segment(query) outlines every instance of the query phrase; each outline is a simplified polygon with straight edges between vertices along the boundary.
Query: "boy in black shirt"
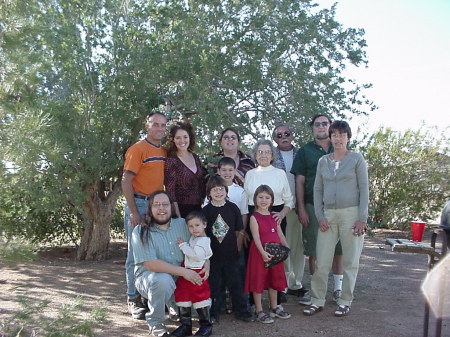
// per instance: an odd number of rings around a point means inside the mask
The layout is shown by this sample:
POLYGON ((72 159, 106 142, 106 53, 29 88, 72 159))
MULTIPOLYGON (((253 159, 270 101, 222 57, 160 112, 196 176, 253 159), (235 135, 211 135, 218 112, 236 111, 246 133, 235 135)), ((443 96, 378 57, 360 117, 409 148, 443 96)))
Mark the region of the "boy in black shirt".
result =
POLYGON ((213 254, 210 260, 210 273, 209 280, 211 291, 212 302, 211 311, 211 322, 218 322, 220 311, 224 298, 221 290, 224 282, 230 293, 234 312, 236 318, 248 322, 253 321, 255 317, 247 310, 247 300, 243 290, 243 285, 242 272, 239 265, 239 249, 242 249, 242 244, 244 236, 241 213, 238 207, 233 203, 227 200, 227 195, 228 189, 223 179, 218 176, 212 176, 208 182, 206 191, 209 202, 203 209, 207 222, 206 234, 210 237, 213 254))

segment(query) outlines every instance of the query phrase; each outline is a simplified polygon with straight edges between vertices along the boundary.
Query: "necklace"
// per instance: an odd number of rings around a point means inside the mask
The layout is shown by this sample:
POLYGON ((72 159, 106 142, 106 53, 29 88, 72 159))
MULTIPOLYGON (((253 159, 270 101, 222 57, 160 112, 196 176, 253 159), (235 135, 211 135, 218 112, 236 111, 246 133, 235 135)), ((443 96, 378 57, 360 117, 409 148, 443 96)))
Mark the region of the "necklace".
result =
POLYGON ((211 204, 216 207, 223 207, 225 205, 226 201, 225 199, 222 203, 215 203, 215 202, 211 200, 211 204))

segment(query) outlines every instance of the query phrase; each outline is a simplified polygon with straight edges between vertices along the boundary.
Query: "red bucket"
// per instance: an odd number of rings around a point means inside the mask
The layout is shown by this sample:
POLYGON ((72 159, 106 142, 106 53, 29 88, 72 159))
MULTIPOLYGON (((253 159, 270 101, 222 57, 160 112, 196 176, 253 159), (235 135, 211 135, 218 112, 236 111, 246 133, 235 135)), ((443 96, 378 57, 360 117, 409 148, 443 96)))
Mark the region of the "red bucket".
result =
POLYGON ((418 242, 422 242, 424 232, 426 224, 427 223, 421 222, 412 222, 411 228, 412 230, 412 240, 418 242))

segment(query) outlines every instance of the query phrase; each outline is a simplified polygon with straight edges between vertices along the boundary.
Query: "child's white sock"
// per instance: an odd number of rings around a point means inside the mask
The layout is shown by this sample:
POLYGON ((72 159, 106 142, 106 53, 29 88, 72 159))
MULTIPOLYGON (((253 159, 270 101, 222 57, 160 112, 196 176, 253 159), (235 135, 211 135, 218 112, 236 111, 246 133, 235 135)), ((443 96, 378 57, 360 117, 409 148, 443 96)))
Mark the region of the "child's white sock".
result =
POLYGON ((343 275, 339 275, 333 274, 334 282, 334 291, 338 290, 342 290, 342 287, 343 275))

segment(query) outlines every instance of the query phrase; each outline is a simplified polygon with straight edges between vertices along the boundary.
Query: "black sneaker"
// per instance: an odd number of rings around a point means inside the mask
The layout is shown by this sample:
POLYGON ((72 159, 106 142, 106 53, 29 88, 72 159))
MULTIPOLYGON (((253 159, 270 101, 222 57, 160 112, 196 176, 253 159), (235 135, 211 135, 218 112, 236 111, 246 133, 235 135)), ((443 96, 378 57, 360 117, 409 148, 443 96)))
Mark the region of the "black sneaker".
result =
POLYGON ((280 291, 278 291, 277 295, 277 299, 278 303, 277 304, 285 303, 287 302, 287 298, 285 293, 280 291))
POLYGON ((148 306, 143 303, 142 299, 139 295, 137 298, 133 299, 128 299, 128 311, 131 315, 133 319, 141 320, 145 320, 145 314, 149 311, 148 306))
POLYGON ((246 311, 239 313, 235 313, 235 318, 242 321, 247 322, 251 322, 255 321, 255 316, 249 312, 247 311, 246 311))
POLYGON ((298 291, 298 295, 296 296, 300 297, 304 297, 307 294, 309 293, 309 289, 303 287, 297 290, 298 291))
POLYGON ((289 295, 292 295, 298 297, 304 297, 309 291, 309 290, 303 287, 301 288, 296 290, 290 289, 288 289, 286 293, 289 295))
POLYGON ((290 289, 288 289, 286 293, 288 295, 297 296, 298 298, 299 290, 301 289, 296 290, 290 289))

